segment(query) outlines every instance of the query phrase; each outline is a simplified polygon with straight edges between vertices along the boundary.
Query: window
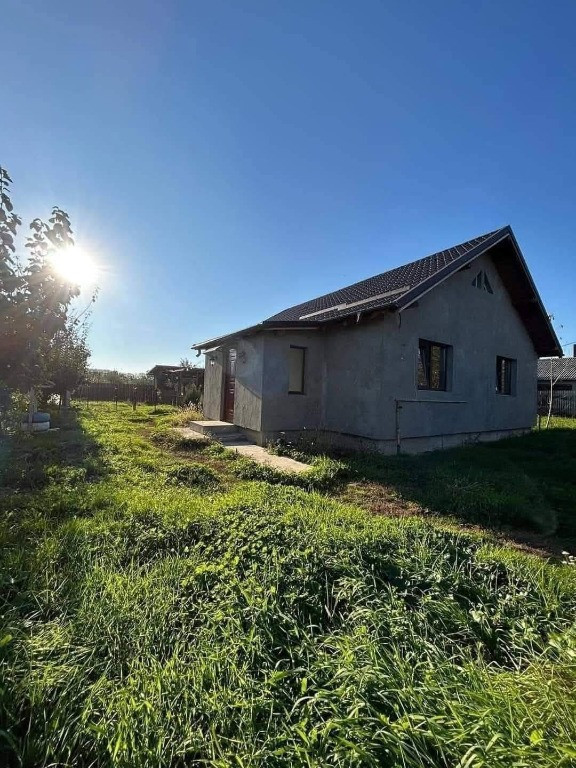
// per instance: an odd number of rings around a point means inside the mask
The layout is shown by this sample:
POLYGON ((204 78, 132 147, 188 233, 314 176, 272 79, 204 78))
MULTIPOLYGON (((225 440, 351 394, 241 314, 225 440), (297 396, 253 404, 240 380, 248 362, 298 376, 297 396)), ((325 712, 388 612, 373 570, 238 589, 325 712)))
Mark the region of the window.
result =
POLYGON ((493 290, 489 281, 488 277, 482 269, 476 276, 472 282, 473 286, 481 290, 484 290, 493 295, 493 290))
POLYGON ((304 394, 304 384, 305 366, 306 348, 294 346, 290 346, 289 351, 289 379, 288 392, 291 394, 304 394))
POLYGON ((496 359, 496 392, 500 394, 510 395, 515 394, 515 382, 516 360, 499 356, 496 359))
POLYGON ((418 366, 418 389, 447 390, 447 385, 448 357, 450 348, 449 346, 421 339, 419 343, 418 366))

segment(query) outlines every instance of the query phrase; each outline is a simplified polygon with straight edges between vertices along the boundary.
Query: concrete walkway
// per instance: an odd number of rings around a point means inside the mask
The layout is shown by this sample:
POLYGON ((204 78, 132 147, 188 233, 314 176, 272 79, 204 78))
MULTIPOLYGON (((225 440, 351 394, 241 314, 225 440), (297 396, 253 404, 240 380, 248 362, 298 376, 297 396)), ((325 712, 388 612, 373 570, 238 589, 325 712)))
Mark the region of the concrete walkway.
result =
MULTIPOLYGON (((288 457, 275 455, 270 453, 264 448, 255 444, 249 443, 244 440, 236 442, 227 440, 223 445, 227 448, 236 452, 241 455, 260 464, 267 465, 275 469, 286 472, 301 473, 310 469, 310 465, 305 464, 288 457)), ((206 436, 193 429, 182 427, 175 430, 186 438, 206 442, 206 436)))

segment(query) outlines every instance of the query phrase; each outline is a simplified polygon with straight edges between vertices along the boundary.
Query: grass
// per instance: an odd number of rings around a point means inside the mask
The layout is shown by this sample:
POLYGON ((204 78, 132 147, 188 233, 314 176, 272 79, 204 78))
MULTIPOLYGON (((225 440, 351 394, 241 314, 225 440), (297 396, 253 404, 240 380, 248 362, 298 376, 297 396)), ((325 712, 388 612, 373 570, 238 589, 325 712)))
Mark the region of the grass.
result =
MULTIPOLYGON (((353 480, 339 497, 345 501, 365 506, 373 512, 405 514, 405 510, 452 516, 463 522, 507 529, 512 533, 520 527, 548 535, 556 533, 559 546, 576 546, 576 419, 558 419, 553 420, 553 428, 490 444, 482 443, 461 448, 418 455, 384 456, 380 454, 353 454, 340 456, 341 474, 353 480)), ((301 447, 279 445, 274 450, 307 461, 311 456, 301 447)))
MULTIPOLYGON (((439 457, 399 459, 344 457, 337 463, 318 458, 305 489, 284 483, 277 475, 250 477, 245 464, 220 448, 182 440, 169 431, 174 412, 99 405, 81 409, 57 433, 19 437, 3 445, 0 508, 0 762, 9 766, 131 766, 256 766, 549 767, 576 765, 576 567, 565 562, 537 558, 498 544, 491 535, 450 528, 440 517, 376 516, 343 500, 386 480, 399 505, 405 493, 409 509, 434 496, 439 457)), ((531 442, 481 447, 447 455, 452 478, 458 465, 489 480, 490 466, 501 467, 504 459, 522 466, 531 442)), ((571 486, 560 470, 534 469, 547 504, 563 521, 571 486)), ((534 435, 535 453, 551 449, 541 435, 534 435)), ((451 514, 476 500, 467 490, 451 514)), ((563 427, 549 434, 572 446, 563 427)))

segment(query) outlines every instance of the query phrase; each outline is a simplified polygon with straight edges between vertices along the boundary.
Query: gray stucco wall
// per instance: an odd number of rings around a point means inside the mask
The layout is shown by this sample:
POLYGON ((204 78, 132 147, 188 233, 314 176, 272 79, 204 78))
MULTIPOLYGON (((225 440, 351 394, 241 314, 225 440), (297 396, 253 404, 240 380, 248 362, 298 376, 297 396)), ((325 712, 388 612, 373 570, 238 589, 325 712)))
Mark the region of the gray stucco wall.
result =
POLYGON ((262 413, 262 428, 266 431, 283 431, 319 428, 323 396, 323 363, 325 343, 324 334, 320 331, 290 332, 281 331, 266 334, 264 346, 264 369, 263 390, 265 394, 262 413), (289 349, 291 345, 306 347, 305 368, 305 385, 303 394, 289 394, 288 389, 289 368, 288 363, 289 349))
POLYGON ((204 415, 207 419, 216 420, 220 420, 222 415, 223 377, 223 372, 224 348, 220 348, 216 350, 208 353, 205 358, 205 369, 203 399, 203 409, 204 415))
POLYGON ((234 416, 234 424, 258 432, 262 429, 262 381, 264 354, 263 353, 265 336, 259 335, 240 339, 234 345, 224 346, 208 354, 206 358, 203 411, 207 419, 218 420, 222 418, 224 391, 224 374, 229 347, 233 346, 237 350, 234 416))
POLYGON ((325 407, 325 428, 382 440, 395 439, 395 399, 415 399, 423 402, 402 404, 401 431, 404 438, 436 435, 524 429, 533 426, 536 413, 536 352, 521 320, 512 305, 490 257, 483 257, 475 262, 471 269, 461 271, 422 298, 418 306, 376 322, 331 332, 326 343, 327 368, 330 372, 325 407), (452 355, 449 391, 441 392, 417 389, 417 366, 418 344, 420 337, 452 346, 452 355), (517 359, 515 395, 500 395, 494 388, 497 355, 517 359), (470 284, 481 268, 488 274, 494 293, 479 290, 470 284), (465 401, 461 404, 447 403, 452 400, 465 401))
POLYGON ((237 352, 236 383, 234 418, 234 423, 244 428, 259 432, 262 428, 262 421, 263 401, 262 397, 263 387, 263 370, 266 357, 264 350, 265 335, 259 335, 240 339, 236 345, 237 352))
MULTIPOLYGON (((530 339, 489 256, 485 256, 424 296, 416 307, 375 320, 345 327, 333 326, 319 331, 276 331, 245 338, 236 345, 239 355, 236 383, 235 423, 254 432, 260 441, 276 437, 279 432, 322 431, 327 434, 344 435, 380 449, 395 442, 395 399, 419 400, 415 403, 403 403, 400 414, 401 438, 419 449, 458 443, 490 432, 492 437, 524 431, 533 425, 536 413, 536 355, 530 339), (452 346, 449 390, 444 392, 417 390, 417 356, 420 337, 452 346), (288 394, 288 351, 291 344, 307 347, 305 394, 288 394), (495 390, 496 355, 517 359, 515 395, 500 395, 495 390), (480 269, 486 270, 494 294, 472 287, 472 281, 480 269), (436 436, 443 436, 440 440, 418 441, 436 436)), ((227 349, 217 350, 213 366, 206 360, 205 413, 208 418, 221 418, 223 360, 227 349)))

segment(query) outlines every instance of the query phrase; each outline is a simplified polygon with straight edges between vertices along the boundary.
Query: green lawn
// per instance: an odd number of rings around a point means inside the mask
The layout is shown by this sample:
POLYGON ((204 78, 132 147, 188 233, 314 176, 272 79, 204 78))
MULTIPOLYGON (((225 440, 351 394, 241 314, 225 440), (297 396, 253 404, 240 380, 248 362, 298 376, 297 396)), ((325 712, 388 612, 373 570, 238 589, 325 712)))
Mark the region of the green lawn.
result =
POLYGON ((97 767, 367 766, 491 768, 576 766, 576 567, 565 557, 536 557, 500 543, 498 528, 504 525, 507 539, 528 528, 569 545, 575 530, 576 432, 573 422, 556 423, 554 429, 503 443, 417 457, 315 457, 312 471, 296 479, 249 463, 216 446, 192 443, 172 433, 173 411, 95 404, 72 413, 57 432, 0 443, 0 765, 97 767), (484 525, 470 531, 459 523, 484 525))

